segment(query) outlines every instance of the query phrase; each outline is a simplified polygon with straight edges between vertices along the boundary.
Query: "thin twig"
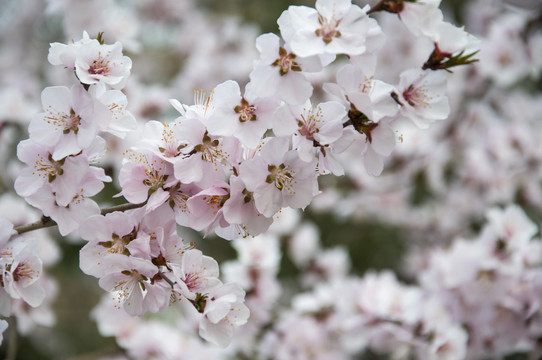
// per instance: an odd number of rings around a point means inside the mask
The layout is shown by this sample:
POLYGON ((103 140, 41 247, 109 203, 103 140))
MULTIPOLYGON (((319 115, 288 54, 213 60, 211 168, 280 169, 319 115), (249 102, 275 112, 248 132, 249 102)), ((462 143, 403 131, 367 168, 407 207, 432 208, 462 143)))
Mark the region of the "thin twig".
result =
POLYGON ((125 211, 142 207, 146 205, 147 201, 145 201, 145 202, 137 204, 127 203, 119 205, 104 209, 101 210, 101 214, 104 215, 117 211, 125 211))
POLYGON ((43 217, 38 221, 37 222, 25 225, 18 226, 14 228, 15 232, 16 230, 18 234, 20 234, 43 228, 51 227, 57 225, 55 221, 54 221, 50 218, 45 216, 41 216, 43 217))
MULTIPOLYGON (((13 229, 19 234, 25 233, 31 231, 40 229, 50 227, 57 225, 57 223, 49 217, 43 216, 40 220, 34 223, 18 226, 13 229)), ((142 206, 146 205, 146 200, 145 202, 138 204, 127 203, 107 208, 101 210, 101 214, 104 215, 117 211, 125 211, 142 207, 142 206)))
POLYGON ((16 321, 15 317, 10 317, 8 320, 9 328, 10 328, 8 345, 7 354, 6 360, 16 360, 17 358, 18 342, 18 334, 16 321))
POLYGON ((164 280, 173 288, 176 283, 177 282, 174 282, 166 276, 165 275, 164 273, 160 272, 158 273, 161 279, 162 278, 164 280))

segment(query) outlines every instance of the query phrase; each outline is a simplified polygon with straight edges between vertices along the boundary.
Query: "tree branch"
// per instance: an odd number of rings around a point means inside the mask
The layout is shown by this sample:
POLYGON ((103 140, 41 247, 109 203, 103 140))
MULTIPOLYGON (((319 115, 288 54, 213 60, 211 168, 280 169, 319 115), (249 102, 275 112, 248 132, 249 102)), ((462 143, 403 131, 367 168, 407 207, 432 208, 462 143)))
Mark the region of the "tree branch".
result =
MULTIPOLYGON (((20 234, 44 228, 51 227, 57 225, 55 221, 48 217, 43 216, 40 220, 34 223, 18 226, 13 229, 18 232, 16 233, 20 234)), ((117 211, 125 211, 142 207, 146 204, 146 200, 145 202, 138 204, 127 203, 107 208, 101 210, 101 214, 104 215, 117 211)))
POLYGON ((9 334, 8 347, 7 356, 6 360, 16 360, 17 358, 18 342, 18 334, 16 320, 13 316, 8 319, 9 334))

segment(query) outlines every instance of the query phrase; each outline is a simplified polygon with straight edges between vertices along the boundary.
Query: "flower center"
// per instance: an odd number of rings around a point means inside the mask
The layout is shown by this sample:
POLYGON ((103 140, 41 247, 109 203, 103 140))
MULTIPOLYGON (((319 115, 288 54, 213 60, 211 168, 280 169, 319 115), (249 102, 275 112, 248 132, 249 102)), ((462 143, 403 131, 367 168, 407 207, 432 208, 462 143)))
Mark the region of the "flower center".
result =
POLYGON ((166 165, 165 161, 159 158, 154 158, 150 159, 147 155, 129 150, 124 154, 129 156, 133 162, 141 164, 144 166, 145 177, 142 181, 144 185, 150 187, 149 192, 151 193, 162 187, 167 180, 170 175, 164 174, 166 170, 166 165))
MULTIPOLYGON (((179 144, 179 142, 176 138, 174 133, 169 124, 164 124, 164 128, 162 134, 162 145, 158 148, 161 153, 166 157, 175 157, 179 155, 181 150, 187 145, 183 144, 179 144)), ((172 125, 175 126, 175 124, 172 125)))
POLYGON ((241 105, 237 105, 234 109, 235 113, 239 114, 239 120, 242 124, 243 123, 247 121, 253 121, 257 120, 256 109, 255 105, 250 105, 247 100, 243 97, 241 100, 241 105))
POLYGON ((93 61, 88 70, 89 74, 96 75, 100 75, 105 76, 110 74, 109 61, 109 60, 104 59, 100 56, 98 59, 93 61))
POLYGON ((419 106, 428 107, 429 105, 427 101, 431 97, 427 95, 427 90, 423 87, 415 87, 412 83, 402 94, 404 99, 413 107, 419 106))
POLYGON ((207 202, 205 203, 211 207, 213 210, 215 207, 220 208, 222 207, 225 201, 224 196, 220 195, 209 195, 211 196, 207 196, 203 197, 203 200, 207 202))
POLYGON ((63 171, 62 167, 65 161, 65 158, 57 161, 53 160, 52 155, 53 154, 49 154, 47 160, 42 156, 38 153, 38 158, 34 165, 34 169, 38 174, 38 176, 42 177, 46 177, 49 183, 53 182, 56 178, 57 175, 63 175, 63 171))
POLYGON ((202 160, 212 163, 216 165, 224 159, 223 154, 218 147, 220 143, 218 139, 212 140, 206 131, 203 137, 202 143, 195 146, 194 149, 197 152, 201 153, 202 160))
POLYGON ((300 71, 302 70, 298 63, 294 60, 297 56, 295 54, 289 53, 283 47, 279 47, 279 57, 271 65, 275 67, 279 67, 279 72, 282 77, 290 71, 300 71))
POLYGON ((195 273, 189 273, 184 280, 183 280, 187 287, 190 292, 193 292, 197 290, 201 287, 201 282, 199 276, 199 274, 195 273))
POLYGON ((124 270, 120 272, 127 277, 122 280, 116 281, 113 290, 117 292, 114 297, 119 304, 124 302, 128 300, 137 285, 144 291, 145 287, 144 281, 148 281, 147 277, 141 274, 136 270, 124 270))
POLYGON ((81 117, 74 112, 73 108, 70 108, 69 114, 61 113, 63 114, 58 113, 54 114, 50 108, 48 111, 49 115, 45 116, 44 119, 47 123, 52 125, 62 130, 63 134, 69 134, 71 130, 75 134, 77 134, 81 123, 81 117))
POLYGON ((249 191, 245 188, 244 188, 242 192, 243 196, 244 194, 243 200, 244 204, 246 204, 253 200, 253 193, 249 191))
POLYGON ((189 197, 189 196, 180 190, 180 183, 178 183, 178 184, 168 189, 169 194, 170 192, 169 205, 174 211, 176 207, 179 211, 186 212, 188 211, 187 207, 187 203, 186 203, 189 197))
POLYGON ((25 263, 20 263, 17 267, 13 272, 13 278, 16 282, 18 281, 27 279, 31 280, 35 278, 35 277, 39 277, 39 272, 34 270, 34 269, 27 264, 25 263))
POLYGON ((230 195, 226 194, 227 195, 215 195, 205 196, 202 198, 210 208, 214 215, 216 215, 219 209, 223 207, 224 203, 229 199, 230 195))
POLYGON ((301 115, 301 120, 298 119, 299 134, 305 137, 310 140, 314 140, 314 134, 319 132, 319 124, 322 120, 322 112, 319 106, 315 111, 311 110, 305 113, 309 116, 301 115))
POLYGON ((129 243, 137 237, 137 229, 133 228, 131 232, 123 236, 122 237, 114 233, 112 235, 111 240, 97 243, 106 248, 107 248, 107 252, 112 254, 116 253, 117 254, 121 254, 129 256, 130 252, 126 247, 129 243))
POLYGON ((295 181, 293 178, 293 174, 295 174, 295 171, 289 169, 289 165, 281 164, 279 166, 273 165, 268 165, 269 175, 265 178, 267 183, 274 184, 276 188, 282 191, 284 189, 293 194, 293 184, 295 181))
POLYGON ((334 38, 342 36, 341 35, 340 31, 336 30, 336 29, 340 22, 340 20, 336 20, 333 18, 329 20, 321 15, 320 14, 318 20, 321 26, 319 29, 315 30, 315 32, 318 37, 322 37, 323 40, 326 45, 330 43, 334 38))
POLYGON ((369 93, 372 88, 373 85, 373 81, 374 77, 372 76, 370 77, 365 77, 363 83, 361 83, 358 87, 362 93, 367 94, 369 93))

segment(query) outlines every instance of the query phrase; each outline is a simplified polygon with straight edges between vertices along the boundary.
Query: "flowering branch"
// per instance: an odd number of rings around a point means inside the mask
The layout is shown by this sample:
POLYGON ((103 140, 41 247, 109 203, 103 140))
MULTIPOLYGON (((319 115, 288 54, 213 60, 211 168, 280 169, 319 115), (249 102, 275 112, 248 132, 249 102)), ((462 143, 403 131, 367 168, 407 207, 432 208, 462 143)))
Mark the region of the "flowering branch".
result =
MULTIPOLYGON (((57 225, 57 223, 49 217, 43 216, 39 221, 29 224, 16 227, 13 229, 19 234, 28 232, 44 228, 52 227, 57 225)), ((146 200, 145 202, 137 204, 127 203, 107 208, 101 210, 101 214, 104 215, 117 211, 125 211, 142 207, 147 204, 146 200)))

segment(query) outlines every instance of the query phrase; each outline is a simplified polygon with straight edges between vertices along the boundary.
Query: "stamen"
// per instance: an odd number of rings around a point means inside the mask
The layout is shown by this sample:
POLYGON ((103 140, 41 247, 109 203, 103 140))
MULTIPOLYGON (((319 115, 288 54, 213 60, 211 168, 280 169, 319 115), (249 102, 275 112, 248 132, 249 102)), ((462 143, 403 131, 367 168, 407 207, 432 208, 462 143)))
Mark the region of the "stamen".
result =
POLYGON ((234 109, 234 110, 238 115, 239 113, 239 120, 242 124, 243 123, 247 121, 253 121, 257 120, 256 109, 257 108, 253 105, 249 104, 247 100, 243 97, 241 100, 241 105, 237 105, 234 109))
POLYGON ((280 190, 283 191, 283 190, 288 191, 291 195, 296 194, 293 186, 296 182, 294 179, 295 171, 292 169, 290 169, 290 166, 283 163, 278 166, 272 165, 268 165, 269 174, 266 178, 266 182, 271 184, 274 183, 275 187, 280 190))
POLYGON ((207 111, 213 104, 213 98, 214 92, 215 91, 211 90, 208 97, 202 88, 201 90, 194 90, 194 105, 196 109, 203 111, 204 116, 205 115, 207 111))
POLYGON ((290 71, 300 71, 302 70, 299 64, 295 61, 296 55, 291 53, 287 53, 287 51, 283 47, 279 47, 279 57, 271 65, 275 67, 279 67, 279 72, 281 76, 285 75, 290 71))

